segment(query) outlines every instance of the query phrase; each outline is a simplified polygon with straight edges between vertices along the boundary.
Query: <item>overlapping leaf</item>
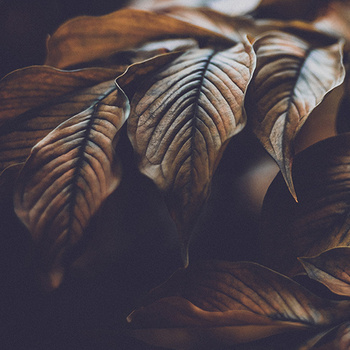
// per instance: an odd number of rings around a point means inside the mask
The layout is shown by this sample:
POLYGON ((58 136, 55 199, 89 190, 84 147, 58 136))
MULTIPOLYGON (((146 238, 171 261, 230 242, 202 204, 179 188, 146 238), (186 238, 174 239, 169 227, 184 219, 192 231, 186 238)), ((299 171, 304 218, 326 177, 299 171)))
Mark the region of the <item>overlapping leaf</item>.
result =
POLYGON ((229 139, 243 128, 246 122, 243 112, 243 101, 245 90, 254 67, 255 58, 249 42, 244 42, 226 50, 217 51, 213 49, 190 50, 163 68, 137 89, 131 103, 132 107, 128 124, 129 137, 138 156, 140 170, 154 181, 160 189, 166 192, 169 209, 178 227, 185 254, 193 225, 200 210, 208 195, 211 179, 226 144, 229 139))
POLYGON ((46 64, 61 68, 106 57, 118 51, 133 48, 148 41, 172 37, 183 38, 210 39, 219 44, 233 45, 232 40, 219 34, 198 26, 175 19, 171 17, 150 12, 133 9, 123 9, 104 16, 98 17, 90 17, 88 16, 78 17, 67 22, 58 29, 49 40, 47 44, 48 48, 48 53, 46 64))
POLYGON ((325 285, 333 292, 340 295, 350 296, 350 248, 346 247, 341 247, 329 250, 315 257, 303 258, 299 258, 307 272, 310 278, 317 280, 325 285))
POLYGON ((321 329, 341 322, 349 316, 350 306, 348 301, 336 302, 322 299, 314 295, 300 285, 284 276, 255 263, 245 262, 235 262, 209 261, 195 264, 174 274, 165 284, 152 291, 149 296, 149 301, 142 307, 135 310, 128 316, 128 320, 133 330, 131 334, 140 339, 155 345, 178 349, 188 349, 215 348, 219 346, 245 342, 292 330, 321 329))
POLYGON ((294 153, 293 142, 295 137, 310 113, 322 100, 326 93, 342 82, 344 78, 344 68, 342 64, 341 44, 337 43, 322 47, 310 42, 305 41, 294 35, 276 31, 264 35, 253 44, 257 55, 257 67, 247 93, 246 107, 248 116, 252 121, 253 130, 265 148, 277 162, 292 194, 295 198, 295 193, 291 171, 294 153))
POLYGON ((209 0, 192 0, 191 2, 184 0, 164 0, 166 1, 158 0, 133 0, 129 3, 131 7, 147 10, 159 11, 160 10, 166 10, 172 7, 185 7, 195 9, 201 9, 206 8, 215 10, 219 12, 227 14, 231 16, 238 16, 243 15, 255 9, 261 0, 236 0, 233 4, 231 0, 215 0, 217 1, 209 0))
POLYGON ((70 251, 81 239, 84 231, 93 215, 107 196, 115 190, 120 181, 120 165, 116 160, 114 148, 118 132, 127 117, 128 109, 127 101, 123 93, 114 86, 104 93, 104 97, 95 102, 92 106, 61 124, 51 132, 33 148, 31 155, 21 172, 18 179, 15 190, 14 204, 16 213, 31 233, 39 251, 39 271, 42 275, 43 283, 49 288, 56 288, 62 281, 67 255, 70 251))
POLYGON ((0 119, 3 124, 0 128, 0 173, 8 166, 24 161, 28 157, 32 147, 62 122, 89 107, 98 100, 106 91, 115 86, 114 80, 124 69, 116 70, 99 68, 87 69, 76 71, 62 71, 48 67, 38 66, 16 71, 2 80, 0 84, 0 119))
POLYGON ((294 202, 287 189, 280 173, 270 187, 266 195, 263 208, 263 230, 261 243, 265 254, 264 264, 289 274, 299 271, 301 267, 295 258, 316 256, 326 250, 337 247, 350 245, 350 227, 349 222, 350 207, 348 198, 350 175, 349 169, 350 149, 350 134, 347 133, 327 139, 315 144, 296 156, 293 168, 293 178, 299 203, 294 202))

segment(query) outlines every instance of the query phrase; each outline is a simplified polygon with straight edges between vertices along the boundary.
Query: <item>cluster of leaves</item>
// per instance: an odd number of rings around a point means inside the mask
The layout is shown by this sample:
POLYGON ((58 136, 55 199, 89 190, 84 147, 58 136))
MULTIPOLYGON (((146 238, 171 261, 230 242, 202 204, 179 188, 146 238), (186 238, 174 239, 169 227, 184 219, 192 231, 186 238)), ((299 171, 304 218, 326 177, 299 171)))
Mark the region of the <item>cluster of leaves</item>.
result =
MULTIPOLYGON (((7 75, 0 83, 0 153, 1 191, 13 194, 14 212, 30 233, 35 247, 35 267, 45 290, 58 288, 69 270, 89 244, 99 239, 99 229, 91 229, 90 222, 108 196, 115 192, 122 180, 123 169, 129 166, 121 154, 122 143, 131 142, 140 172, 152 180, 164 196, 164 200, 177 229, 184 268, 180 268, 167 282, 151 291, 143 303, 128 316, 128 334, 154 345, 177 349, 212 348, 256 341, 250 348, 259 348, 259 339, 286 332, 306 334, 297 346, 301 349, 345 349, 349 347, 350 296, 349 199, 348 195, 350 143, 348 108, 350 94, 346 70, 350 36, 349 5, 344 1, 264 1, 196 1, 191 8, 179 2, 134 2, 134 8, 126 8, 102 17, 80 17, 63 24, 47 42, 48 53, 45 65, 25 68, 7 75), (189 257, 189 246, 197 221, 209 197, 213 177, 229 141, 244 128, 252 131, 281 170, 267 192, 262 212, 261 244, 264 255, 262 263, 212 260, 192 263, 189 257), (299 132, 311 113, 331 90, 342 85, 343 97, 339 110, 335 136, 316 143, 297 154, 299 132), (304 272, 339 296, 331 300, 314 294, 295 280, 304 272)), ((326 116, 331 119, 335 109, 326 116)))

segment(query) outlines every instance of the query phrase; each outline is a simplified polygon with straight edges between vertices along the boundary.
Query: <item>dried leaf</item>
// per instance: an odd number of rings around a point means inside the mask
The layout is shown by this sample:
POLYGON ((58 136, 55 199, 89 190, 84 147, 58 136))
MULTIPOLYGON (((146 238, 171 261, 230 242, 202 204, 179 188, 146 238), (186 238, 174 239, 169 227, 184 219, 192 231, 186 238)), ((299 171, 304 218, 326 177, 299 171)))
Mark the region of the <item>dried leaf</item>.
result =
POLYGON ((311 257, 319 254, 326 250, 337 247, 350 245, 350 228, 349 223, 350 205, 348 200, 350 175, 349 169, 350 145, 350 134, 346 133, 318 142, 297 155, 293 167, 293 176, 296 192, 300 203, 295 202, 289 194, 280 173, 275 179, 268 190, 264 202, 262 214, 262 236, 261 245, 265 258, 262 263, 282 272, 292 275, 300 271, 301 266, 297 261, 297 257, 311 257))
POLYGON ((15 190, 14 202, 16 214, 30 231, 39 251, 39 270, 42 275, 44 286, 49 289, 55 288, 61 283, 67 262, 67 255, 82 238, 83 232, 92 217, 106 197, 114 191, 120 182, 121 170, 115 156, 114 145, 119 130, 127 117, 127 101, 125 97, 118 89, 114 87, 105 92, 105 97, 94 104, 89 108, 78 114, 61 124, 34 147, 30 156, 19 176, 15 190))
POLYGON ((254 44, 257 56, 257 67, 247 93, 246 107, 248 115, 251 119, 254 132, 265 148, 276 161, 280 168, 292 195, 296 198, 291 171, 294 154, 293 143, 295 137, 311 112, 322 100, 326 93, 338 85, 343 81, 345 72, 342 63, 341 42, 325 47, 316 47, 294 35, 280 32, 270 32, 258 39, 254 44))
POLYGON ((309 257, 299 258, 299 259, 308 273, 309 277, 325 285, 333 292, 340 295, 350 296, 350 247, 341 247, 329 250, 315 257, 309 257))
POLYGON ((201 9, 206 8, 221 12, 230 16, 238 16, 243 15, 253 10, 257 7, 261 0, 235 0, 234 4, 231 0, 193 0, 190 2, 186 0, 133 0, 129 2, 129 6, 135 8, 146 10, 154 10, 152 11, 166 10, 172 7, 182 7, 190 9, 201 9))
POLYGON ((118 51, 134 48, 139 45, 152 40, 172 37, 181 38, 209 39, 214 41, 219 44, 233 45, 234 43, 228 38, 204 28, 199 27, 195 25, 181 21, 171 17, 150 12, 133 9, 123 9, 104 16, 98 17, 84 16, 78 17, 67 22, 60 27, 47 42, 48 53, 46 64, 60 68, 78 64, 106 57, 118 51))
POLYGON ((4 122, 0 129, 0 173, 7 167, 17 163, 24 162, 29 155, 31 148, 59 124, 89 107, 101 98, 106 91, 115 86, 114 78, 123 71, 99 68, 76 71, 62 71, 48 67, 31 67, 13 72, 0 82, 0 97, 2 102, 0 108, 0 119, 4 122))
POLYGON ((185 270, 181 270, 175 274, 163 285, 152 291, 149 296, 149 301, 142 307, 135 310, 128 316, 128 320, 133 330, 132 335, 151 344, 177 349, 189 349, 214 348, 225 345, 251 341, 287 331, 323 328, 341 322, 349 316, 350 308, 349 301, 337 302, 319 298, 297 283, 284 276, 255 263, 247 262, 234 262, 210 261, 191 265, 185 270))
POLYGON ((154 181, 160 189, 166 193, 167 201, 171 214, 177 225, 184 250, 185 261, 187 258, 187 251, 190 234, 197 216, 209 193, 211 179, 227 142, 230 138, 244 127, 246 120, 243 114, 243 103, 244 93, 254 67, 255 57, 249 42, 244 42, 226 50, 218 51, 211 49, 190 50, 164 67, 141 85, 136 91, 131 103, 132 108, 128 122, 129 137, 138 156, 140 170, 154 181))

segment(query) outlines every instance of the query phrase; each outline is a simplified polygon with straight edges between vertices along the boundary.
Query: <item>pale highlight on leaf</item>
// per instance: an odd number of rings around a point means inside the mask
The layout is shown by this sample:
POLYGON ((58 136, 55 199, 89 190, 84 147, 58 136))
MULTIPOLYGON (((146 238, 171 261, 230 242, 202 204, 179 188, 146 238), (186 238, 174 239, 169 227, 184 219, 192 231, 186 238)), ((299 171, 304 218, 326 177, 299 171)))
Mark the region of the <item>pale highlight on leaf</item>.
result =
POLYGON ((180 237, 186 252, 191 230, 203 204, 208 197, 211 179, 228 140, 245 126, 246 120, 243 111, 243 101, 245 90, 255 65, 255 57, 249 42, 243 42, 227 50, 219 51, 212 49, 190 50, 166 66, 148 80, 136 91, 131 103, 132 107, 128 125, 128 131, 130 139, 139 159, 139 169, 154 181, 158 187, 166 193, 168 206, 179 230, 180 237))
POLYGON ((102 98, 107 90, 115 87, 114 78, 124 71, 108 69, 87 69, 76 71, 62 71, 47 67, 32 67, 9 74, 0 84, 0 93, 2 100, 0 111, 0 118, 6 122, 0 127, 0 173, 7 167, 17 163, 24 162, 29 155, 32 147, 61 123, 93 105, 102 98))
POLYGON ((108 56, 118 51, 133 48, 148 41, 173 37, 181 38, 188 37, 199 39, 210 39, 218 43, 229 45, 233 45, 232 40, 228 38, 204 28, 172 18, 168 16, 134 9, 123 9, 104 16, 98 17, 86 16, 78 17, 67 22, 60 27, 47 42, 48 53, 46 64, 60 68, 94 60, 108 56))
POLYGON ((132 334, 138 338, 158 346, 165 346, 176 349, 199 349, 205 345, 214 347, 251 341, 287 331, 323 328, 343 321, 349 313, 350 302, 336 302, 319 298, 297 283, 286 277, 255 263, 245 262, 208 261, 197 263, 177 272, 164 284, 151 292, 145 306, 137 309, 128 316, 128 321, 134 330, 132 334))
POLYGON ((261 245, 265 258, 262 263, 289 275, 300 272, 301 266, 296 257, 312 257, 320 254, 326 250, 338 247, 350 245, 350 206, 348 202, 350 174, 349 170, 350 150, 350 134, 346 133, 318 142, 297 155, 293 167, 293 175, 296 191, 298 195, 299 203, 295 203, 288 191, 280 173, 269 188, 265 197, 262 214, 262 234, 261 245))
POLYGON ((309 277, 325 285, 333 292, 340 295, 350 296, 350 247, 339 247, 326 251, 315 257, 309 257, 299 258, 304 267, 307 272, 309 277))
POLYGON ((276 161, 279 166, 292 195, 296 200, 296 196, 291 171, 294 154, 294 148, 293 144, 295 137, 311 112, 322 100, 327 92, 342 83, 346 74, 342 63, 342 44, 338 43, 325 47, 317 47, 293 35, 281 32, 271 32, 264 35, 253 44, 257 55, 257 67, 248 90, 245 104, 248 116, 252 121, 253 131, 269 153, 276 161))
POLYGON ((124 95, 115 87, 105 92, 105 97, 89 108, 66 121, 60 125, 35 146, 17 181, 14 200, 15 210, 17 215, 30 231, 39 251, 39 271, 42 275, 44 285, 50 289, 57 287, 62 280, 66 263, 66 256, 82 238, 84 231, 92 217, 106 197, 114 191, 120 182, 121 170, 115 155, 114 146, 118 132, 127 117, 128 109, 128 103, 124 95))

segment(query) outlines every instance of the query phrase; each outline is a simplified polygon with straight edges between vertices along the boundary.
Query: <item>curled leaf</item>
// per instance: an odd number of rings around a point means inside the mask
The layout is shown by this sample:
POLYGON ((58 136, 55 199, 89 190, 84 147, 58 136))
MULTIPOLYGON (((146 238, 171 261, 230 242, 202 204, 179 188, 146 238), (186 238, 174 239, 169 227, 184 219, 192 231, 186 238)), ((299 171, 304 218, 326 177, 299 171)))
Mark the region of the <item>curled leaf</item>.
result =
POLYGON ((211 179, 228 140, 242 129, 246 122, 243 110, 244 93, 255 65, 255 56, 248 41, 226 50, 200 49, 188 51, 164 67, 146 81, 136 90, 131 103, 132 108, 128 122, 128 133, 139 160, 139 167, 142 173, 151 178, 161 190, 166 193, 168 207, 177 226, 184 249, 185 260, 187 260, 187 249, 192 228, 204 202, 208 197, 211 179))
POLYGON ((118 132, 127 117, 127 101, 122 93, 115 87, 104 93, 105 97, 97 102, 89 108, 64 122, 51 132, 34 147, 30 156, 19 176, 15 190, 14 204, 16 213, 21 220, 30 231, 39 251, 39 268, 45 286, 50 289, 55 288, 61 283, 67 262, 67 255, 77 243, 81 241, 84 230, 92 217, 106 197, 114 191, 120 182, 121 170, 115 156, 114 146, 118 132))
POLYGON ((128 316, 128 320, 133 330, 131 334, 140 339, 155 345, 178 349, 199 349, 205 346, 215 348, 219 346, 251 341, 287 331, 321 328, 343 321, 349 314, 350 303, 346 301, 336 302, 319 298, 295 282, 286 277, 255 263, 245 262, 208 261, 191 265, 185 270, 181 270, 176 273, 164 284, 151 292, 145 306, 138 308, 128 316))
POLYGON ((293 144, 295 137, 311 112, 322 100, 325 94, 342 82, 345 74, 342 62, 342 43, 337 43, 326 46, 317 46, 294 35, 277 31, 265 34, 253 44, 257 55, 257 67, 248 90, 245 104, 248 116, 252 121, 253 131, 269 153, 276 161, 279 166, 292 195, 296 197, 291 171, 294 154, 294 148, 293 144))
POLYGON ((1 100, 0 111, 0 119, 3 124, 0 128, 0 173, 7 167, 25 161, 29 155, 32 147, 61 123, 96 103, 106 91, 115 86, 114 78, 123 71, 98 68, 75 71, 63 71, 48 67, 41 67, 31 67, 16 71, 3 79, 0 83, 0 96, 1 100))
POLYGON ((350 296, 350 247, 339 247, 327 251, 315 257, 309 257, 299 258, 299 259, 308 273, 309 277, 325 285, 333 292, 340 295, 350 296))
POLYGON ((207 29, 199 27, 190 23, 184 22, 168 16, 140 10, 126 8, 101 17, 84 16, 73 19, 62 25, 52 36, 48 41, 47 45, 48 49, 46 64, 61 68, 106 57, 118 51, 133 48, 148 41, 172 37, 183 38, 210 39, 214 40, 218 43, 233 44, 230 39, 207 29))
POLYGON ((312 257, 332 248, 350 245, 350 229, 349 222, 350 206, 348 202, 350 174, 348 170, 350 153, 350 133, 345 133, 316 143, 296 156, 293 168, 293 178, 299 201, 299 204, 294 201, 288 191, 280 173, 275 179, 268 190, 264 202, 262 214, 263 230, 261 244, 265 258, 262 263, 285 273, 292 274, 299 272, 301 267, 296 257, 312 257))

